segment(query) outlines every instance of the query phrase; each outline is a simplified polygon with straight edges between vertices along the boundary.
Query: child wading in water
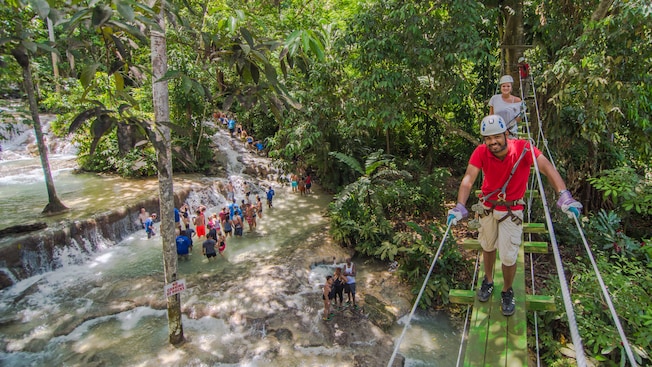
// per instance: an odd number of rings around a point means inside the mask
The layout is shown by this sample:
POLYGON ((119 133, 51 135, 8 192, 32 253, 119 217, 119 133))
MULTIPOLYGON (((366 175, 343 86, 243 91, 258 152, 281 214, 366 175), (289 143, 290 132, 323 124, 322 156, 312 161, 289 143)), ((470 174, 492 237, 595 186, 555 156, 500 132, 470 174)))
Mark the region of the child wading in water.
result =
POLYGON ((333 287, 333 281, 332 276, 328 275, 326 278, 326 283, 323 288, 323 293, 322 298, 324 302, 324 310, 322 319, 325 321, 331 320, 332 316, 330 312, 331 300, 335 297, 332 291, 333 287))

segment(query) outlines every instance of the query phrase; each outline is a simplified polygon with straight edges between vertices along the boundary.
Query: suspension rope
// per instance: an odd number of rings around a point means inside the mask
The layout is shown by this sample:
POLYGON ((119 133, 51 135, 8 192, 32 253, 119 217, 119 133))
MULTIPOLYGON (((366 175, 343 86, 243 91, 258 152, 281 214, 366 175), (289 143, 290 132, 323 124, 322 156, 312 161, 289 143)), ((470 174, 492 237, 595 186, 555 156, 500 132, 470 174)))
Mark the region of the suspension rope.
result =
MULTIPOLYGON (((465 320, 462 336, 460 343, 460 347, 458 352, 458 356, 456 364, 456 367, 459 366, 462 359, 462 354, 464 343, 465 338, 467 334, 467 328, 470 319, 470 315, 471 305, 467 305, 466 315, 465 320)), ((476 259, 475 268, 472 281, 471 290, 473 291, 476 283, 478 272, 479 274, 479 263, 481 251, 479 249, 477 252, 476 259)))
MULTIPOLYGON (((533 148, 531 152, 532 155, 535 171, 540 193, 550 239, 553 251, 557 272, 560 282, 561 290, 572 339, 575 348, 576 356, 576 360, 579 367, 586 367, 587 364, 582 342, 577 325, 567 280, 563 269, 563 265, 548 205, 536 157, 533 148)), ((532 139, 529 144, 533 144, 532 139)))
POLYGON ((450 230, 452 224, 453 223, 449 221, 444 235, 441 242, 435 255, 432 263, 415 302, 400 336, 395 346, 394 350, 390 359, 387 365, 389 367, 391 367, 394 361, 406 332, 410 324, 417 307, 420 300, 437 261, 450 230))
MULTIPOLYGON (((620 336, 622 344, 625 349, 629 362, 634 367, 638 366, 627 338, 625 334, 606 286, 601 275, 578 218, 573 216, 576 225, 583 242, 584 247, 591 262, 602 291, 603 296, 609 307, 612 318, 620 336)), ((532 77, 528 76, 532 85, 535 109, 539 123, 538 136, 540 136, 543 142, 551 163, 556 170, 555 162, 542 129, 541 122, 537 100, 535 85, 532 77)), ((527 114, 525 114, 526 128, 528 132, 528 137, 530 137, 529 124, 527 120, 527 114)), ((547 202, 541 197, 546 207, 546 216, 548 220, 547 202)), ((538 168, 535 158, 535 165, 537 168, 537 177, 540 179, 538 168)), ((519 82, 523 85, 521 76, 519 72, 519 82)), ((553 234, 552 226, 548 225, 551 230, 551 239, 553 234)), ((523 97, 523 88, 521 88, 521 97, 523 97)), ((555 250, 557 245, 555 244, 552 249, 555 250)), ((565 279, 563 285, 564 288, 566 286, 565 279)), ((538 350, 538 336, 537 338, 537 352, 538 350)), ((535 312, 535 324, 537 314, 535 312)), ((574 334, 572 328, 570 333, 574 334)), ((579 338, 579 331, 577 333, 579 338)), ((570 322, 570 314, 569 319, 570 322)), ((579 357, 578 362, 579 365, 579 357)))
POLYGON ((624 332, 618 316, 613 305, 610 295, 601 275, 587 241, 585 235, 578 218, 573 215, 574 220, 588 255, 601 288, 604 298, 607 303, 613 319, 628 357, 629 361, 633 367, 637 367, 637 364, 631 349, 627 338, 624 332))

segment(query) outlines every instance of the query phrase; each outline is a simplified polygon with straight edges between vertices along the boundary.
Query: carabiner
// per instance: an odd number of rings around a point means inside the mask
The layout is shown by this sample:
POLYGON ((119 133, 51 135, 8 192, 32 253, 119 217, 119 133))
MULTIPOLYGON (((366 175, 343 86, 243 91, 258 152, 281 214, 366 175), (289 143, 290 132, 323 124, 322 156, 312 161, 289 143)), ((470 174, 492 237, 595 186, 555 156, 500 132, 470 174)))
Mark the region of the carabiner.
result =
POLYGON ((503 190, 503 192, 501 192, 497 195, 498 201, 502 201, 503 202, 507 200, 505 200, 506 198, 506 194, 503 190))

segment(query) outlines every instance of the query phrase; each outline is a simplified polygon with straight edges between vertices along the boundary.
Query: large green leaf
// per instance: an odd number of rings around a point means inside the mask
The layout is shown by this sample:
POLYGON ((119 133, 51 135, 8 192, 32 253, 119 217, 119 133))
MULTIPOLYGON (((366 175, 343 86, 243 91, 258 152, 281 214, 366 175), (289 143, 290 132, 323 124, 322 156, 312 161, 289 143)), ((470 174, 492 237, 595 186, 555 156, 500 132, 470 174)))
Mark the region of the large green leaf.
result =
POLYGON ((29 40, 23 39, 22 41, 21 39, 21 44, 29 51, 34 54, 37 52, 37 45, 36 43, 29 40))
POLYGON ((99 63, 94 63, 87 65, 82 71, 80 77, 80 81, 85 89, 88 88, 91 83, 95 77, 95 74, 97 70, 100 65, 99 63))
POLYGON ((253 38, 251 34, 247 28, 241 27, 240 30, 240 32, 245 39, 249 46, 252 48, 255 46, 253 38))
POLYGON ((83 111, 75 117, 68 129, 68 133, 73 133, 83 125, 83 123, 92 118, 96 118, 103 114, 109 113, 110 111, 105 109, 102 107, 95 107, 90 109, 83 111))
POLYGON ((121 16, 122 16, 126 21, 131 22, 135 19, 134 12, 133 8, 131 7, 130 2, 122 0, 115 0, 116 8, 121 16))
POLYGON ((98 27, 103 25, 113 16, 113 11, 110 7, 105 5, 99 4, 93 8, 91 21, 93 26, 98 27))
POLYGON ((50 12, 50 6, 47 1, 43 0, 29 0, 29 3, 36 12, 40 18, 45 20, 48 16, 50 12))
POLYGON ((365 174, 365 170, 362 167, 360 163, 354 158, 340 152, 330 152, 329 155, 334 157, 346 164, 355 171, 360 174, 363 175, 365 174))
POLYGON ((173 79, 180 78, 183 74, 182 72, 178 70, 168 69, 164 75, 164 76, 157 80, 156 82, 162 82, 167 81, 173 79))
POLYGON ((37 48, 41 49, 48 52, 57 54, 60 58, 61 56, 61 55, 57 49, 53 47, 52 47, 47 43, 40 43, 40 42, 35 44, 37 48))

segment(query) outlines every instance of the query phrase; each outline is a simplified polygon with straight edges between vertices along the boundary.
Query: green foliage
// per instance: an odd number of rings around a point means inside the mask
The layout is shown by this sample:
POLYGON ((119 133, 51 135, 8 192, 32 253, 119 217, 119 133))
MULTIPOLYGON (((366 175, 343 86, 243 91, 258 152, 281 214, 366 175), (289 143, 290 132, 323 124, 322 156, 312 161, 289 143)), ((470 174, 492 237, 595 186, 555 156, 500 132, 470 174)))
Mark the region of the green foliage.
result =
POLYGON ((617 206, 621 215, 634 211, 639 214, 643 215, 652 216, 652 183, 639 175, 633 168, 625 166, 613 169, 601 171, 597 177, 589 178, 587 181, 592 184, 595 188, 603 193, 605 200, 609 200, 617 206))
POLYGON ((152 147, 144 148, 135 148, 124 155, 119 154, 116 137, 109 136, 99 143, 94 154, 90 155, 90 144, 79 144, 78 162, 83 170, 94 172, 116 173, 123 177, 132 178, 148 177, 156 174, 157 170, 157 162, 156 153, 152 147))
MULTIPOLYGON (((409 223, 409 227, 415 231, 408 234, 397 234, 395 241, 401 245, 400 252, 398 274, 406 279, 412 285, 412 293, 417 295, 423 283, 444 234, 444 228, 434 224, 425 229, 413 223, 409 223)), ((419 304, 420 308, 426 308, 448 304, 448 293, 450 289, 466 286, 466 280, 470 263, 462 257, 452 236, 448 236, 434 269, 429 279, 419 304)))
MULTIPOLYGON (((335 201, 329 205, 329 213, 331 220, 331 234, 334 240, 344 245, 352 247, 363 254, 378 257, 382 260, 396 261, 400 264, 399 274, 414 285, 413 291, 417 294, 436 251, 434 242, 443 235, 440 228, 435 225, 426 230, 414 224, 406 224, 409 217, 424 217, 441 214, 444 194, 444 184, 450 175, 446 169, 435 170, 432 174, 424 176, 417 182, 404 172, 403 177, 393 181, 386 179, 398 173, 393 167, 393 160, 378 151, 368 156, 364 165, 353 158, 340 153, 331 154, 361 176, 354 182, 345 187, 335 201)), ((420 303, 421 307, 432 307, 448 303, 448 290, 459 285, 468 265, 455 245, 455 241, 449 237, 437 266, 437 270, 429 280, 420 303)))
MULTIPOLYGON (((609 256, 597 256, 596 261, 615 308, 632 348, 640 364, 645 358, 650 364, 650 357, 645 351, 652 350, 652 335, 649 328, 652 305, 652 269, 619 254, 609 256)), ((572 287, 571 292, 574 299, 574 309, 577 319, 580 334, 587 353, 607 365, 614 365, 625 360, 624 348, 620 343, 620 338, 600 289, 591 265, 585 258, 578 258, 576 263, 565 263, 565 270, 573 276, 569 281, 572 287)), ((559 289, 558 281, 550 281, 546 293, 558 294, 559 289)), ((559 350, 559 345, 547 340, 548 345, 543 346, 552 350, 559 350)), ((558 301, 557 310, 564 310, 560 297, 556 297, 558 301)))
POLYGON ((601 209, 597 215, 592 216, 586 226, 587 240, 600 250, 612 250, 614 253, 641 260, 645 260, 646 252, 643 248, 642 243, 626 235, 621 226, 621 218, 613 211, 607 212, 601 209))

